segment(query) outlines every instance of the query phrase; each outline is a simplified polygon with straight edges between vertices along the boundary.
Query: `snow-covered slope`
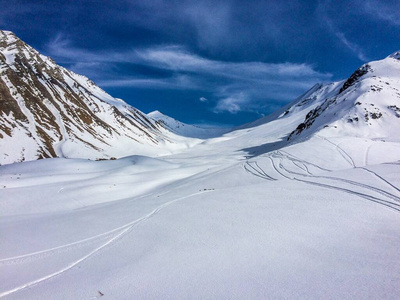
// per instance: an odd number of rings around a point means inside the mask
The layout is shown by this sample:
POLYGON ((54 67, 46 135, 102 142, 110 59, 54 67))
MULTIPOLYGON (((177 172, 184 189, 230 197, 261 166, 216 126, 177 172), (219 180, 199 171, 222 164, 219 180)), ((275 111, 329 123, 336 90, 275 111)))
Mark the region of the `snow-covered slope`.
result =
MULTIPOLYGON (((74 159, 51 159, 7 165, 0 168, 0 229, 2 240, 0 251, 0 298, 11 299, 166 299, 327 299, 397 299, 400 292, 400 163, 400 145, 367 140, 363 144, 371 148, 364 162, 364 152, 358 153, 350 140, 335 138, 334 144, 321 138, 314 138, 246 159, 247 151, 238 151, 239 142, 257 143, 262 137, 261 130, 253 130, 248 137, 238 135, 227 140, 214 139, 212 143, 199 145, 182 153, 159 159, 134 156, 112 161, 93 161, 74 159)), ((278 141, 280 136, 270 132, 270 140, 278 141)))
MULTIPOLYGON (((358 69, 345 81, 334 84, 334 88, 322 91, 318 90, 310 95, 310 101, 319 104, 308 112, 305 118, 291 134, 289 138, 294 139, 298 136, 308 136, 316 132, 320 132, 332 136, 337 135, 352 136, 359 137, 396 139, 400 130, 400 65, 399 52, 397 52, 380 61, 375 61, 365 64, 358 69)), ((287 114, 292 113, 289 108, 287 114)))
MULTIPOLYGON (((398 299, 400 294, 400 143, 396 129, 399 125, 397 91, 398 53, 382 61, 369 63, 348 79, 337 83, 318 85, 276 113, 221 136, 205 140, 191 139, 198 145, 162 158, 132 156, 117 160, 97 161, 58 158, 12 164, 0 167, 0 234, 2 241, 0 249, 0 298, 15 299, 268 299, 398 299)), ((164 117, 164 125, 179 130, 180 123, 164 117)), ((183 136, 181 142, 192 140, 183 136)))
POLYGON ((225 133, 231 130, 228 129, 220 128, 204 128, 193 125, 186 124, 179 121, 164 114, 159 111, 154 111, 146 115, 149 116, 148 117, 157 121, 163 125, 164 127, 177 134, 181 136, 204 139, 220 136, 225 133))
POLYGON ((86 77, 74 73, 55 64, 53 60, 41 54, 8 31, 0 31, 0 139, 1 147, 0 164, 51 157, 72 157, 96 159, 126 156, 134 154, 149 154, 153 155, 170 153, 178 149, 184 148, 197 141, 182 138, 170 132, 162 124, 151 119, 122 100, 114 98, 102 90, 86 77))

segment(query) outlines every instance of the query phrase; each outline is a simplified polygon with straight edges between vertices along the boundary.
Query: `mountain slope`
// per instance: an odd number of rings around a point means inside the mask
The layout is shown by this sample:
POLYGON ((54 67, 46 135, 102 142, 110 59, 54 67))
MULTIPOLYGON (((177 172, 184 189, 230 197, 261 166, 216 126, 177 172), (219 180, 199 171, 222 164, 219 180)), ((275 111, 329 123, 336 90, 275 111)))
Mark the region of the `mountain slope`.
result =
POLYGON ((160 123, 166 128, 175 133, 181 136, 204 139, 216 137, 221 135, 229 131, 229 129, 219 128, 203 128, 193 125, 186 124, 179 121, 164 114, 159 111, 154 111, 146 115, 149 116, 148 117, 157 121, 160 123))
MULTIPOLYGON (((203 140, 182 137, 181 143, 200 143, 194 147, 158 159, 135 155, 116 160, 94 161, 79 159, 50 159, 6 165, 0 168, 0 224, 2 243, 0 250, 0 298, 15 299, 94 299, 98 298, 123 299, 186 299, 196 297, 203 299, 327 299, 397 299, 400 294, 400 214, 400 142, 396 130, 399 121, 396 112, 397 64, 394 56, 380 62, 373 62, 344 81, 316 86, 278 112, 219 137, 203 140), (359 120, 348 121, 355 112, 359 120)), ((162 123, 178 133, 183 124, 158 114, 157 121, 148 120, 163 131, 162 123)))
MULTIPOLYGON (((289 139, 294 139, 298 136, 306 137, 316 132, 320 131, 330 135, 338 135, 375 138, 395 138, 400 129, 400 65, 399 52, 397 52, 380 61, 375 61, 365 64, 358 69, 346 80, 336 84, 334 90, 322 92, 318 97, 319 101, 317 106, 309 110, 303 122, 298 125, 296 129, 291 132, 289 139)), ((315 92, 311 97, 316 97, 315 92)))
POLYGON ((41 54, 8 31, 0 31, 0 139, 2 152, 0 159, 1 164, 41 158, 56 157, 105 158, 126 156, 132 154, 156 154, 169 153, 177 148, 185 148, 191 142, 180 143, 183 139, 169 132, 161 123, 149 118, 143 113, 120 100, 112 97, 87 78, 76 74, 55 64, 53 60, 41 54))

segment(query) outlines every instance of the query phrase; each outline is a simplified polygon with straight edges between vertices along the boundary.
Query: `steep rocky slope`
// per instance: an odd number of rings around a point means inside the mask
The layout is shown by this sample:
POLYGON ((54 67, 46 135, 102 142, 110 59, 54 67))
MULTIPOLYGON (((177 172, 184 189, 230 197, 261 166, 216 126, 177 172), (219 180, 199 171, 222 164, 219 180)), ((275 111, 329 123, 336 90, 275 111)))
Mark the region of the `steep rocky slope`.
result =
POLYGON ((382 60, 365 64, 355 71, 347 80, 317 87, 311 94, 286 110, 284 115, 291 114, 295 108, 304 104, 315 104, 308 112, 303 121, 289 135, 288 139, 294 139, 299 136, 306 137, 315 132, 323 130, 327 134, 374 138, 385 138, 392 139, 397 136, 400 129, 400 52, 397 52, 382 60))
POLYGON ((148 117, 143 113, 122 101, 109 95, 84 76, 78 75, 56 64, 52 59, 41 54, 8 31, 0 31, 0 141, 1 145, 0 164, 53 157, 75 157, 95 159, 117 157, 133 154, 154 154, 168 153, 173 149, 186 147, 189 142, 181 143, 181 138, 171 133, 160 123, 148 117))

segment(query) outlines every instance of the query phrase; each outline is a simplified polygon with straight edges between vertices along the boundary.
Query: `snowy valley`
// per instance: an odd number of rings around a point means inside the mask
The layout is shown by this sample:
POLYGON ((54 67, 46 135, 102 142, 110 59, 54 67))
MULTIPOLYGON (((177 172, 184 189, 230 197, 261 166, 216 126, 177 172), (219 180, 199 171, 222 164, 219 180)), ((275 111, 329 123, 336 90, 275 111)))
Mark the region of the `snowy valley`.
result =
POLYGON ((84 77, 66 70, 7 32, 0 32, 1 151, 0 182, 0 235, 2 239, 0 250, 0 298, 15 299, 320 299, 398 299, 400 291, 400 52, 362 66, 346 80, 327 84, 318 84, 294 101, 271 115, 229 131, 204 129, 182 123, 158 112, 146 114, 107 94, 84 77), (26 69, 31 70, 29 76, 17 78, 26 69))

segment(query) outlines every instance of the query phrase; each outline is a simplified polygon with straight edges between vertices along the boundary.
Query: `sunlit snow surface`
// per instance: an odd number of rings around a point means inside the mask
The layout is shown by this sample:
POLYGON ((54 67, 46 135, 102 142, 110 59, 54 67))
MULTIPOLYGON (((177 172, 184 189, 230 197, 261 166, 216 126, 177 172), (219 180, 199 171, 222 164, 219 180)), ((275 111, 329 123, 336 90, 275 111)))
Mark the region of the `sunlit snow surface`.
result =
POLYGON ((252 129, 243 129, 203 143, 183 153, 157 159, 135 156, 113 161, 94 161, 74 159, 52 159, 1 166, 0 171, 1 178, 0 227, 1 232, 0 263, 0 296, 10 299, 267 299, 275 298, 288 299, 397 299, 400 293, 400 146, 396 142, 346 137, 332 137, 318 133, 306 141, 278 149, 279 134, 267 135, 278 124, 266 124, 252 129))
MULTIPOLYGON (((151 124, 164 123, 163 137, 171 138, 170 142, 160 143, 160 149, 130 147, 120 139, 110 139, 108 157, 144 153, 157 158, 135 155, 116 160, 98 161, 58 158, 12 164, 0 166, 0 296, 9 299, 386 299, 400 299, 400 60, 396 54, 381 61, 368 63, 368 71, 354 80, 318 85, 280 111, 219 137, 205 139, 218 133, 189 126, 155 112, 151 124)), ((59 148, 74 154, 67 157, 98 158, 96 150, 83 155, 80 148, 64 143, 59 148)), ((24 146, 32 150, 36 148, 22 141, 22 133, 11 140, 2 139, 2 147, 24 146)), ((121 103, 118 99, 104 100, 120 109, 121 103)), ((12 121, 12 114, 4 117, 12 121)))

